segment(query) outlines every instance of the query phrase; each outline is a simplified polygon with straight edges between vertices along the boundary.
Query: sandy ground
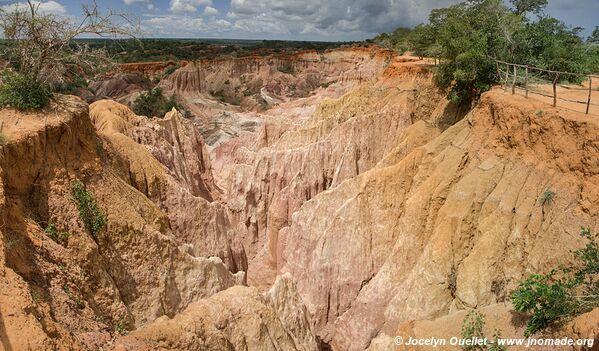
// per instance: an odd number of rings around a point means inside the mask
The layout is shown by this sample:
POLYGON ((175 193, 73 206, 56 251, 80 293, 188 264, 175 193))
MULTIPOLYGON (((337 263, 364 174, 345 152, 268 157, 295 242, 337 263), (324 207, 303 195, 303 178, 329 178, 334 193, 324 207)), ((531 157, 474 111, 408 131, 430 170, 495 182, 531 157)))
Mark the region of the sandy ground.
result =
MULTIPOLYGON (((588 80, 579 85, 561 85, 557 87, 557 107, 571 111, 580 112, 584 114, 586 112, 588 96, 588 87, 589 85, 588 80)), ((547 104, 551 107, 553 103, 553 97, 548 97, 553 95, 552 84, 534 85, 529 91, 529 98, 538 100, 547 104)), ((589 115, 593 117, 599 117, 599 77, 592 80, 591 103, 589 110, 589 115)), ((515 94, 525 96, 525 90, 518 88, 515 94)), ((504 88, 507 93, 511 94, 511 85, 504 88)))

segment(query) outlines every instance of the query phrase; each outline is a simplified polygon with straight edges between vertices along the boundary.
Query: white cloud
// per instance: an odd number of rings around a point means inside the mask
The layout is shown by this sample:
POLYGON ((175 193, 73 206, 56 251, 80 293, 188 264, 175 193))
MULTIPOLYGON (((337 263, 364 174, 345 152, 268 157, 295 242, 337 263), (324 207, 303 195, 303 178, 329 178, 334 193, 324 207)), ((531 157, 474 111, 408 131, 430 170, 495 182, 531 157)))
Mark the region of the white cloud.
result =
POLYGON ((224 19, 214 19, 206 20, 200 16, 196 16, 177 14, 170 14, 158 16, 149 16, 142 21, 142 29, 144 33, 149 34, 155 37, 218 37, 233 37, 229 34, 234 30, 232 23, 224 19))
MULTIPOLYGON (((44 2, 36 1, 31 2, 36 6, 38 6, 39 12, 43 14, 66 15, 66 11, 65 7, 61 4, 55 1, 48 1, 44 2)), ((1 9, 8 12, 14 11, 16 9, 28 9, 29 5, 25 2, 19 2, 11 4, 2 6, 1 9)))
POLYGON ((137 3, 144 3, 148 1, 149 0, 123 0, 123 2, 127 5, 131 5, 137 3))
POLYGON ((232 20, 236 28, 253 33, 264 33, 270 37, 307 38, 326 40, 345 40, 371 37, 380 32, 394 29, 398 26, 412 26, 426 20, 431 8, 443 7, 461 0, 434 0, 430 1, 416 0, 339 0, 335 1, 309 0, 231 0, 231 7, 225 18, 232 20))
POLYGON ((203 14, 209 16, 214 16, 218 14, 218 10, 215 8, 211 6, 206 6, 206 8, 204 10, 203 14))
POLYGON ((170 0, 170 11, 177 13, 193 13, 197 11, 199 7, 204 6, 208 6, 212 5, 212 0, 170 0))

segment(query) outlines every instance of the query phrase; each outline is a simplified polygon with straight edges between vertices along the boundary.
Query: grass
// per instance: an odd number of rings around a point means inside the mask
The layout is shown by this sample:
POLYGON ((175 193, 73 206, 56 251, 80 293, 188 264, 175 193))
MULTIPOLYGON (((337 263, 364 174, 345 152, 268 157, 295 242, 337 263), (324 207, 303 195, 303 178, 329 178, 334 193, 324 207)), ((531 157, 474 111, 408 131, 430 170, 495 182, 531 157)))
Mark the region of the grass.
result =
POLYGON ((541 197, 541 205, 543 206, 548 205, 549 207, 553 203, 556 193, 549 189, 545 190, 541 197))
POLYGON ((98 234, 104 227, 106 223, 106 219, 93 196, 90 192, 86 190, 81 182, 77 180, 72 185, 72 192, 74 201, 76 204, 79 211, 80 219, 82 220, 87 231, 96 239, 98 234))

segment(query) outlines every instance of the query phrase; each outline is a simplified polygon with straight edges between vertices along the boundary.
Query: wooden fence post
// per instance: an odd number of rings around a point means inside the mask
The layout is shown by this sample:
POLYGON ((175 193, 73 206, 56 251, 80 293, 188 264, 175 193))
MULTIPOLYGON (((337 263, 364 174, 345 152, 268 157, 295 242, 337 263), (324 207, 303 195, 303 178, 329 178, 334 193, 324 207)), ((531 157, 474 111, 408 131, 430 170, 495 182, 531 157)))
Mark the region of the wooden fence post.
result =
POLYGON ((555 78, 553 82, 553 107, 556 107, 557 99, 556 85, 559 78, 559 72, 557 72, 555 78))
POLYGON ((512 95, 516 94, 515 93, 516 86, 517 74, 517 67, 518 66, 514 65, 514 75, 512 85, 512 95))
POLYGON ((507 85, 509 81, 509 72, 510 66, 507 62, 506 65, 506 73, 505 80, 504 91, 508 92, 507 91, 507 85))
POLYGON ((528 78, 528 65, 526 65, 525 70, 525 97, 528 98, 528 78))
POLYGON ((499 79, 501 83, 501 75, 500 72, 499 63, 496 61, 495 60, 496 65, 497 75, 497 79, 499 79))
POLYGON ((593 92, 593 76, 589 76, 589 98, 587 101, 587 110, 586 114, 588 115, 589 114, 589 110, 591 107, 591 95, 593 92))

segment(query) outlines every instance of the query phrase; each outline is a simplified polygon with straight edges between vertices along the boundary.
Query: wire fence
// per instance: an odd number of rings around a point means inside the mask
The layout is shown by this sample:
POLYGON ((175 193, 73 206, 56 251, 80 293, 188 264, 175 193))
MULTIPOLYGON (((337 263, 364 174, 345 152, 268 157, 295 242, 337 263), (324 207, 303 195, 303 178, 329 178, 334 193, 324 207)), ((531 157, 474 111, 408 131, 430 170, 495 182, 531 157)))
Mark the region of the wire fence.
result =
POLYGON ((552 105, 556 108, 558 100, 577 104, 586 105, 585 112, 588 116, 591 106, 599 106, 599 100, 597 103, 592 100, 593 86, 593 81, 599 82, 599 76, 592 74, 583 74, 567 72, 547 70, 536 67, 505 62, 495 59, 497 70, 497 74, 503 88, 506 92, 511 87, 511 94, 516 94, 516 90, 523 90, 527 99, 530 94, 537 94, 552 99, 552 105), (560 84, 560 79, 567 76, 573 80, 583 81, 582 85, 566 84, 568 85, 560 84), (553 89, 549 92, 545 90, 548 85, 553 89), (558 94, 558 87, 565 90, 558 94))

